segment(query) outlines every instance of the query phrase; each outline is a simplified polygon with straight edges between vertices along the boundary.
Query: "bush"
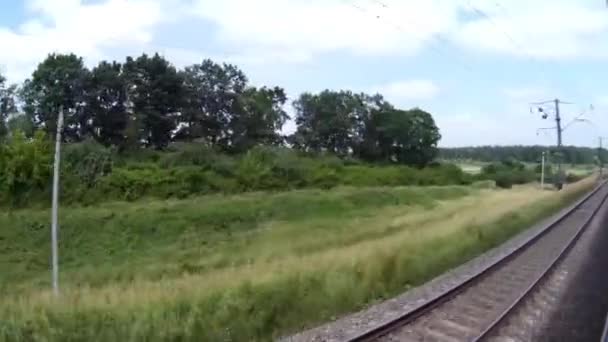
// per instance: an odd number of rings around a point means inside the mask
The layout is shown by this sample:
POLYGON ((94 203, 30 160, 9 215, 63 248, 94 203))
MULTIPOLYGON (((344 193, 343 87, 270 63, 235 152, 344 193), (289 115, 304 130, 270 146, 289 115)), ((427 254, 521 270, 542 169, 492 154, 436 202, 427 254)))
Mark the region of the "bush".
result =
POLYGON ((508 189, 512 188, 512 187, 514 183, 514 178, 512 174, 508 172, 500 172, 496 174, 495 173, 494 180, 495 182, 497 187, 508 189))
POLYGON ((63 176, 73 176, 78 177, 79 182, 88 188, 93 187, 100 178, 111 173, 113 166, 113 151, 107 148, 93 140, 88 140, 84 142, 75 144, 67 144, 63 149, 63 156, 62 160, 63 170, 63 176))
POLYGON ((18 206, 26 203, 34 197, 40 197, 40 195, 46 194, 49 189, 52 163, 52 157, 51 146, 44 132, 40 131, 36 132, 32 139, 27 139, 22 131, 17 131, 7 140, 6 144, 0 145, 0 200, 13 206, 18 206))
POLYGON ((574 183, 579 181, 585 178, 587 176, 583 175, 580 175, 569 173, 566 176, 566 183, 574 183))
MULTIPOLYGON (((473 178, 454 165, 435 163, 429 167, 421 169, 398 165, 372 165, 353 159, 342 159, 329 154, 309 154, 287 148, 257 146, 241 156, 222 154, 203 144, 186 143, 174 144, 163 152, 146 149, 117 152, 91 140, 75 144, 67 144, 64 149, 62 168, 62 186, 61 199, 63 203, 93 204, 105 200, 125 200, 132 201, 148 196, 162 198, 176 197, 181 198, 197 194, 220 193, 232 193, 246 191, 275 191, 305 188, 316 188, 327 189, 344 185, 357 187, 425 185, 457 185, 472 184, 473 178)), ((45 139, 46 173, 38 178, 36 187, 30 183, 14 184, 13 195, 7 195, 10 191, 4 191, 4 202, 14 197, 16 192, 32 192, 50 199, 50 179, 51 153, 49 141, 45 139)), ((3 145, 4 153, 0 153, 0 165, 6 164, 8 148, 3 145)), ((6 184, 10 172, 5 172, 0 178, 0 183, 6 184)), ((35 146, 36 139, 31 144, 24 140, 27 146, 35 146)))
POLYGON ((510 188, 516 184, 524 184, 534 182, 538 178, 535 172, 532 170, 525 168, 524 164, 513 160, 506 160, 499 164, 496 163, 485 165, 482 169, 481 173, 476 177, 479 180, 494 180, 497 186, 503 188, 510 188))
POLYGON ((158 162, 161 167, 190 166, 190 165, 203 166, 209 166, 213 164, 218 157, 219 153, 209 146, 201 143, 175 143, 170 146, 169 150, 160 157, 158 162))

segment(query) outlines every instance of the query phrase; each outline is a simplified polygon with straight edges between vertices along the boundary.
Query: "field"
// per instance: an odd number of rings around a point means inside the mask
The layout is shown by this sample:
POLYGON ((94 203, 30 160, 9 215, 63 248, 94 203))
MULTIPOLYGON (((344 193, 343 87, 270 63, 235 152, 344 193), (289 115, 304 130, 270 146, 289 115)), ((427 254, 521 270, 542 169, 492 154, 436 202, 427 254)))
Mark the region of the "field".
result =
POLYGON ((459 167, 465 172, 469 174, 476 175, 480 173, 481 173, 483 166, 487 164, 488 163, 470 161, 468 162, 460 162, 456 164, 459 167))
MULTIPOLYGON (((576 165, 564 164, 564 172, 567 174, 571 174, 577 176, 588 176, 593 172, 597 170, 597 166, 590 164, 584 164, 576 165)), ((490 164, 490 163, 469 160, 467 161, 456 161, 455 164, 464 172, 472 175, 476 175, 481 173, 484 166, 490 164)), ((526 168, 533 169, 539 164, 531 163, 523 163, 526 165, 526 168)), ((557 166, 553 164, 547 164, 547 167, 551 167, 554 171, 557 166)))
POLYGON ((128 340, 235 341, 266 340, 312 325, 407 290, 497 244, 534 222, 564 206, 592 187, 592 179, 570 185, 563 192, 541 191, 530 185, 501 190, 483 186, 341 188, 233 195, 211 195, 179 200, 147 200, 133 203, 119 202, 101 204, 97 206, 64 208, 61 212, 60 254, 62 295, 56 300, 49 290, 49 254, 48 209, 22 209, 0 214, 0 289, 3 294, 0 309, 0 340, 99 341, 128 340))

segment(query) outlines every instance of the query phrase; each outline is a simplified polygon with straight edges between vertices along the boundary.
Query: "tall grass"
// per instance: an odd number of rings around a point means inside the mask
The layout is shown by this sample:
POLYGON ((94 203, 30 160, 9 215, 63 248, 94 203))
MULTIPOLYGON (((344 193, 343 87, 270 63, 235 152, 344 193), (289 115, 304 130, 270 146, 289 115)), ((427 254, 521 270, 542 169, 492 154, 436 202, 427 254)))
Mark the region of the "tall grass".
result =
MULTIPOLYGON (((16 293, 20 296, 4 296, 0 310, 0 340, 96 341, 119 340, 246 341, 271 339, 407 290, 497 244, 537 220, 562 207, 591 187, 593 182, 586 180, 558 193, 537 190, 527 186, 506 190, 483 190, 460 187, 441 188, 347 189, 332 192, 308 191, 267 196, 258 194, 236 197, 212 197, 189 201, 151 202, 147 205, 118 203, 82 212, 77 209, 65 214, 63 221, 67 231, 61 239, 77 238, 75 242, 63 246, 65 266, 63 295, 56 301, 45 288, 43 269, 10 271, 13 277, 3 282, 4 293, 16 293), (229 205, 246 210, 227 214, 229 205)), ((3 225, 3 271, 22 263, 8 260, 30 256, 34 247, 46 243, 42 233, 12 233, 18 247, 8 247, 5 230, 19 230, 5 214, 0 220, 3 225)), ((10 215, 34 218, 48 213, 24 211, 10 215)))

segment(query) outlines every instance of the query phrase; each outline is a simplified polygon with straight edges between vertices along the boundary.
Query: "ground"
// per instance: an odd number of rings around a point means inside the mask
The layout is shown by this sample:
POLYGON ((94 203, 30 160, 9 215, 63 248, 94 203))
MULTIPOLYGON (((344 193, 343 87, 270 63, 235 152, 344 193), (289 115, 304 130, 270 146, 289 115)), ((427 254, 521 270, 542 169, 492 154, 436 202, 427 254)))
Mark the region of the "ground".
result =
POLYGON ((88 207, 63 208, 61 212, 60 258, 62 295, 57 301, 49 289, 48 254, 48 210, 21 210, 0 214, 0 270, 4 276, 0 281, 1 291, 12 295, 4 298, 0 313, 6 320, 0 326, 0 340, 23 340, 34 335, 47 340, 163 340, 168 339, 199 340, 264 340, 308 326, 407 290, 497 244, 533 222, 571 201, 592 186, 593 180, 584 180, 561 192, 541 191, 535 186, 521 186, 508 190, 470 186, 373 188, 343 188, 331 190, 307 190, 278 193, 256 193, 234 196, 209 196, 180 200, 151 200, 134 203, 117 202, 88 207))

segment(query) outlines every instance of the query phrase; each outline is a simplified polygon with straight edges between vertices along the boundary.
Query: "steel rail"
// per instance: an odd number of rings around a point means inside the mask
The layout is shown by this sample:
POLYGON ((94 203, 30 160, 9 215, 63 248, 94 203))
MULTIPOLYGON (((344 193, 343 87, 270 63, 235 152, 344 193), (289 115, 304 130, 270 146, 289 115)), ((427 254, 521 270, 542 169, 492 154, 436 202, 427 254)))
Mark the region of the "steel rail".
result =
POLYGON ((598 212, 608 198, 608 195, 601 200, 599 205, 595 208, 592 213, 578 230, 574 236, 570 239, 558 254, 540 274, 534 280, 531 285, 520 294, 511 305, 502 312, 480 335, 471 341, 473 342, 479 342, 487 338, 497 329, 500 324, 508 315, 511 312, 529 295, 539 286, 541 282, 569 252, 592 221, 596 216, 598 212))
MULTIPOLYGON (((573 213, 577 210, 600 190, 606 183, 602 182, 545 227, 534 236, 520 246, 509 254, 495 261, 477 273, 457 284, 448 288, 421 305, 395 318, 368 330, 346 341, 351 342, 357 342, 372 341, 388 334, 400 328, 432 311, 433 309, 450 300, 460 293, 479 281, 487 275, 501 266, 507 263, 523 251, 532 246, 539 240, 573 213)), ((577 238, 595 215, 601 206, 601 203, 594 211, 588 220, 582 226, 575 236, 577 238)), ((572 238, 565 249, 575 242, 575 238, 572 238)), ((485 329, 484 334, 488 333, 491 329, 485 329)), ((604 203, 606 196, 599 202, 604 203)), ((561 256, 565 251, 559 254, 561 256)), ((521 301, 520 297, 517 301, 521 301)))

